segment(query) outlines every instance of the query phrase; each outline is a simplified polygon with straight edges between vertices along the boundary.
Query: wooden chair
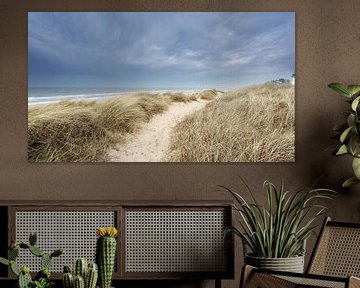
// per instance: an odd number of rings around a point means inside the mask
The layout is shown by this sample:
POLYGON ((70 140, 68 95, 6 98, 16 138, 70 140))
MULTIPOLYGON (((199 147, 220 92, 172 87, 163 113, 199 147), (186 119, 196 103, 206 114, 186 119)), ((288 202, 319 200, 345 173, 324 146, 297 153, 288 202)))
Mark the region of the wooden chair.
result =
POLYGON ((318 287, 341 288, 353 288, 360 287, 360 248, 360 224, 344 223, 331 221, 331 218, 326 218, 323 225, 305 274, 286 272, 282 272, 260 269, 247 265, 243 268, 240 287, 245 288, 252 288, 297 287, 318 287))

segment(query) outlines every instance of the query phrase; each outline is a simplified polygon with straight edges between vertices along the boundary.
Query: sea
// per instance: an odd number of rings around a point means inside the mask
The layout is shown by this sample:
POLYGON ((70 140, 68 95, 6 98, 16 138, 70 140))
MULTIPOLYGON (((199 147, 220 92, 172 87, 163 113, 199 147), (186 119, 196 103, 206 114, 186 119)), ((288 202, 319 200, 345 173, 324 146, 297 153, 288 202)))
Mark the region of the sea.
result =
POLYGON ((100 101, 119 95, 128 95, 129 93, 146 92, 176 92, 193 93, 203 89, 189 89, 169 87, 135 87, 73 87, 28 87, 28 105, 45 104, 58 102, 64 100, 79 100, 100 101))

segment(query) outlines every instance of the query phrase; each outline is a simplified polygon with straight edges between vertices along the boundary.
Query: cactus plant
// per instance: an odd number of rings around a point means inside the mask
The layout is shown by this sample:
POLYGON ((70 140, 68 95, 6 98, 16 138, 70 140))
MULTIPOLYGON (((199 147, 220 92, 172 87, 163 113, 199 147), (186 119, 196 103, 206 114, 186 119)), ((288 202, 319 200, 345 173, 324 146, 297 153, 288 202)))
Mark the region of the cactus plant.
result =
POLYGON ((52 256, 50 254, 46 253, 45 252, 41 258, 41 261, 40 266, 41 264, 41 269, 45 269, 45 268, 49 269, 52 261, 52 256))
POLYGON ((19 276, 20 272, 21 272, 20 268, 19 268, 14 260, 11 260, 9 263, 11 269, 13 273, 17 276, 19 276))
POLYGON ((13 248, 8 251, 8 256, 9 260, 11 260, 15 261, 19 254, 19 247, 17 246, 13 248))
POLYGON ((4 265, 9 266, 10 262, 8 259, 2 258, 0 256, 0 263, 4 265))
POLYGON ((19 288, 28 288, 32 282, 32 279, 30 274, 30 270, 27 266, 23 266, 21 269, 21 271, 18 277, 18 284, 19 288))
POLYGON ((95 288, 96 286, 97 281, 98 277, 98 267, 96 263, 89 263, 88 268, 85 279, 85 288, 95 288))
POLYGON ((31 246, 35 246, 37 242, 37 234, 33 232, 31 232, 29 236, 29 243, 31 246))
POLYGON ((74 276, 71 272, 71 270, 69 266, 64 266, 63 274, 62 278, 63 286, 65 288, 73 288, 74 286, 74 276))
POLYGON ((85 288, 95 288, 97 283, 98 275, 98 268, 96 264, 91 262, 90 261, 89 265, 87 259, 83 258, 78 258, 74 264, 74 273, 72 273, 70 267, 64 265, 63 282, 63 288, 78 288, 77 286, 85 288))
POLYGON ((81 276, 84 280, 85 278, 86 272, 88 267, 88 263, 87 259, 83 258, 78 258, 75 262, 74 268, 74 272, 75 276, 81 276))
POLYGON ((61 255, 62 253, 63 255, 64 250, 62 249, 58 249, 56 250, 51 253, 51 257, 57 257, 61 255))
POLYGON ((74 281, 73 282, 74 288, 85 288, 85 285, 84 280, 82 276, 77 275, 77 276, 74 277, 74 281))
POLYGON ((48 268, 45 268, 41 270, 35 275, 35 280, 40 281, 38 280, 44 279, 48 279, 46 280, 50 279, 50 276, 51 274, 48 268))
POLYGON ((28 248, 30 252, 34 255, 38 257, 42 257, 44 253, 38 248, 39 247, 33 246, 32 245, 28 248))
POLYGON ((49 269, 51 264, 52 258, 60 256, 64 252, 63 249, 58 249, 51 253, 52 254, 45 253, 39 248, 36 246, 37 237, 35 233, 30 233, 29 240, 29 244, 23 242, 17 243, 13 241, 10 246, 8 253, 8 259, 0 257, 0 263, 9 266, 12 271, 18 278, 18 288, 27 288, 31 287, 40 288, 46 288, 51 287, 53 283, 50 280, 50 273, 49 269), (35 281, 32 280, 29 267, 25 266, 19 267, 16 262, 20 249, 28 250, 29 252, 38 257, 41 257, 41 271, 38 272, 35 277, 35 281))
POLYGON ((97 234, 99 238, 97 240, 96 255, 96 259, 99 270, 99 283, 100 288, 110 288, 111 286, 112 276, 114 269, 116 254, 116 237, 118 232, 115 227, 102 227, 97 229, 97 234))
POLYGON ((64 273, 62 279, 63 283, 63 287, 66 288, 73 288, 74 284, 73 285, 74 281, 74 277, 72 273, 66 272, 68 273, 64 273))

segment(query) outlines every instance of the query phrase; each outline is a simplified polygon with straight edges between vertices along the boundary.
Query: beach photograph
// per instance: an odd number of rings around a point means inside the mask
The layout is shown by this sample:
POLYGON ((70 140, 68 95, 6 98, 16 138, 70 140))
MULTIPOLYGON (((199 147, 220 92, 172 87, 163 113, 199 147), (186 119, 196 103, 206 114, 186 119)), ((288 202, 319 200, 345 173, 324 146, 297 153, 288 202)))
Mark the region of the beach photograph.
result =
POLYGON ((28 162, 295 162, 295 13, 291 12, 28 12, 28 162))

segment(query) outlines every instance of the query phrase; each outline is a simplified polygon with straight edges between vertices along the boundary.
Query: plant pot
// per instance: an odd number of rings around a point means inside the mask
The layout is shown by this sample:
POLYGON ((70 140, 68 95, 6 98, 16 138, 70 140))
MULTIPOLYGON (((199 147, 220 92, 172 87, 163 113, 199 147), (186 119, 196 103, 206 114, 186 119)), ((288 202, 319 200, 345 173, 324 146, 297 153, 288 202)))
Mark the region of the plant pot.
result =
POLYGON ((272 270, 277 271, 295 272, 299 273, 303 273, 304 271, 304 256, 298 256, 286 258, 269 258, 257 257, 249 255, 246 255, 245 260, 245 264, 253 266, 259 268, 272 270))

